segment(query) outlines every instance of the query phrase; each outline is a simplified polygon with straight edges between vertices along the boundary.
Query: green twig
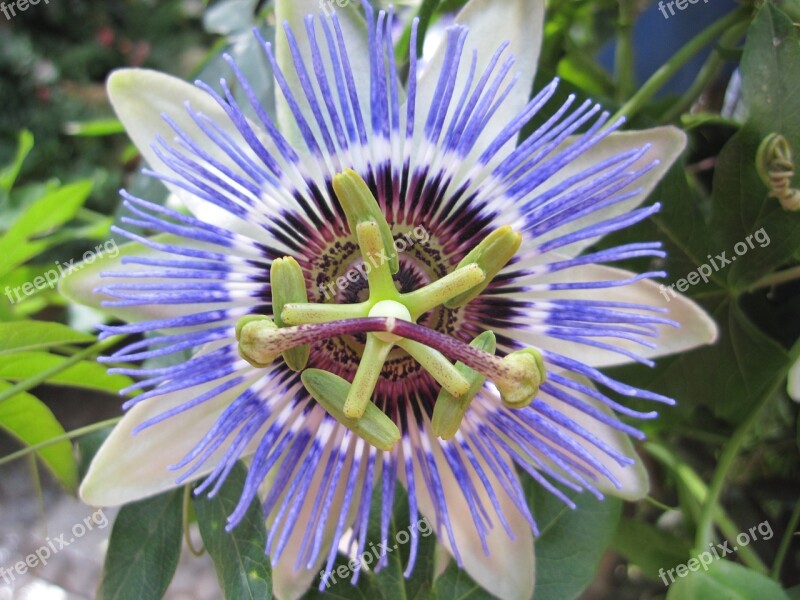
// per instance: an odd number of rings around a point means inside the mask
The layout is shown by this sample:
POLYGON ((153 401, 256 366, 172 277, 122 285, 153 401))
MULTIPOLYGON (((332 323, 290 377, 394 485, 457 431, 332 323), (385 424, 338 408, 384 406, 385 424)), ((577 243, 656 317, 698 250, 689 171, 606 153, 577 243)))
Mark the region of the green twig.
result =
POLYGON ((709 486, 708 493, 704 499, 700 516, 698 520, 695 543, 695 547, 699 550, 705 549, 713 538, 713 516, 720 499, 722 491, 730 470, 750 433, 752 427, 756 422, 762 410, 775 395, 778 387, 784 381, 780 377, 765 393, 759 400, 749 416, 736 430, 724 448, 709 486))
POLYGON ((649 495, 645 497, 645 500, 651 504, 655 507, 665 512, 669 512, 679 510, 675 507, 672 507, 664 503, 649 495))
POLYGON ((749 21, 742 21, 722 35, 717 45, 711 53, 688 90, 668 112, 663 117, 662 122, 671 122, 690 109, 692 105, 708 86, 717 74, 724 61, 722 50, 736 43, 749 27, 749 21))
POLYGON ((71 356, 54 367, 39 373, 33 377, 21 381, 0 394, 0 403, 20 393, 25 392, 39 385, 48 379, 62 372, 79 363, 83 360, 94 356, 113 346, 122 339, 119 335, 96 343, 71 356))
MULTIPOLYGON (((646 451, 670 470, 682 484, 691 497, 696 502, 697 512, 708 495, 708 488, 702 479, 691 466, 680 460, 664 446, 653 442, 648 442, 644 445, 646 451)), ((714 512, 714 523, 721 531, 725 539, 734 540, 740 529, 727 514, 723 506, 717 506, 714 512)), ((762 574, 767 574, 768 568, 754 550, 748 546, 742 546, 738 552, 738 556, 746 566, 762 574)))
POLYGON ((752 292, 759 289, 770 287, 800 279, 800 266, 788 269, 767 275, 754 283, 748 288, 748 292, 752 292))
POLYGON ((622 101, 630 96, 635 91, 635 73, 633 27, 635 19, 635 7, 634 0, 619 0, 619 16, 615 56, 615 77, 617 84, 617 100, 622 101))
POLYGON ((43 449, 58 443, 87 435, 108 427, 114 426, 120 421, 122 417, 117 417, 99 422, 59 435, 34 445, 28 446, 18 451, 0 458, 0 466, 13 462, 13 461, 35 453, 43 449))
POLYGON ((784 561, 799 523, 800 523, 800 501, 798 501, 791 516, 774 561, 770 575, 774 580, 778 581, 782 567, 784 561))
POLYGON ((708 27, 682 47, 670 60, 657 70, 635 95, 624 104, 608 123, 613 123, 623 116, 630 118, 639 112, 674 75, 689 62, 691 58, 720 35, 749 17, 749 7, 740 7, 708 27))
POLYGON ((205 545, 201 543, 199 548, 194 545, 191 534, 191 520, 192 506, 191 502, 192 492, 192 485, 185 485, 184 488, 182 510, 182 521, 184 540, 187 547, 192 555, 199 558, 204 555, 206 550, 205 545))

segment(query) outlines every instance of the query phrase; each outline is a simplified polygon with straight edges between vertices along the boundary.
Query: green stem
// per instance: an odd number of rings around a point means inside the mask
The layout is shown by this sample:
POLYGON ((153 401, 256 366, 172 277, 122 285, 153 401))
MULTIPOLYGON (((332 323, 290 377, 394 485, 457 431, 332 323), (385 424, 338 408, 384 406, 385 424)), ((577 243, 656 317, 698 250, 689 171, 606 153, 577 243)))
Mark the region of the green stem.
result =
POLYGON ((674 75, 689 62, 691 58, 720 35, 743 20, 748 18, 749 7, 740 7, 708 27, 682 47, 671 59, 655 72, 639 91, 624 104, 608 123, 612 123, 624 116, 630 118, 637 114, 674 75))
POLYGON ((619 0, 619 15, 615 59, 615 77, 617 84, 617 100, 622 101, 633 93, 635 89, 635 72, 634 53, 633 26, 635 18, 635 5, 633 0, 619 0))
POLYGON ((676 507, 672 507, 668 505, 649 495, 645 497, 646 501, 655 507, 665 512, 670 512, 678 510, 676 507))
POLYGON ((713 538, 713 516, 720 499, 723 488, 731 468, 759 415, 770 399, 775 395, 778 386, 783 380, 779 378, 766 392, 758 402, 748 417, 737 429, 724 448, 709 486, 698 521, 695 542, 695 546, 698 551, 705 549, 713 538))
POLYGON ((191 536, 191 522, 192 504, 191 506, 192 489, 192 485, 185 485, 184 489, 182 507, 182 521, 184 540, 187 547, 192 555, 199 558, 205 554, 205 546, 201 543, 199 549, 195 546, 191 536))
POLYGON ((25 448, 1 458, 0 459, 0 466, 14 461, 37 452, 52 445, 86 435, 117 424, 123 417, 116 417, 111 419, 95 423, 66 433, 25 448))
MULTIPOLYGON (((645 446, 646 451, 674 473, 696 504, 698 513, 708 494, 708 488, 700 476, 693 470, 691 466, 681 461, 665 447, 653 442, 647 442, 645 446)), ((717 506, 714 512, 714 522, 727 540, 734 540, 740 529, 727 514, 722 506, 717 506)), ((738 556, 746 566, 762 574, 767 574, 768 568, 750 546, 744 546, 739 549, 738 556)))
POLYGON ((42 523, 46 523, 46 511, 42 485, 39 467, 35 456, 31 455, 29 458, 29 465, 31 473, 31 478, 34 489, 34 494, 36 498, 37 512, 42 523))
POLYGON ((0 402, 7 400, 15 395, 29 390, 39 385, 55 375, 62 372, 79 363, 83 360, 101 353, 108 348, 119 342, 121 338, 119 335, 94 344, 73 355, 64 361, 52 368, 39 373, 35 376, 20 382, 0 394, 0 402))
POLYGON ((752 292, 759 289, 770 287, 800 279, 800 266, 792 268, 768 275, 759 280, 749 287, 747 291, 752 292))
POLYGON ((774 580, 779 581, 780 573, 784 561, 799 523, 800 523, 800 501, 798 501, 791 516, 785 532, 782 539, 770 573, 770 575, 774 580))
POLYGON ((690 109, 692 105, 713 80, 724 61, 721 50, 735 44, 745 32, 749 26, 749 22, 745 21, 733 27, 723 35, 703 66, 691 86, 678 102, 662 118, 662 122, 671 122, 690 109))

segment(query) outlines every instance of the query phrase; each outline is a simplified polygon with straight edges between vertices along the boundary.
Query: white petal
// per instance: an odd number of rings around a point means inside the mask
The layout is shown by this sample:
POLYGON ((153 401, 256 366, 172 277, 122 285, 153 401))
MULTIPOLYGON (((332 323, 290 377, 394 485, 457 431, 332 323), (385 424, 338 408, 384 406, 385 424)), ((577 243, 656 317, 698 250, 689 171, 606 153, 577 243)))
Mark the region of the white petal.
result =
POLYGON ((800 359, 791 367, 788 376, 787 392, 792 399, 800 403, 800 359))
MULTIPOLYGON (((325 566, 332 543, 337 544, 339 540, 333 540, 343 506, 347 482, 356 452, 361 452, 362 444, 349 443, 346 449, 346 459, 326 520, 323 526, 322 549, 312 569, 306 569, 306 559, 296 568, 298 556, 303 549, 303 541, 306 529, 327 492, 322 489, 323 478, 326 473, 324 468, 317 469, 305 498, 298 518, 287 543, 277 563, 273 564, 273 590, 277 600, 297 600, 307 593, 314 580, 325 566)), ((355 519, 366 472, 364 458, 360 465, 353 496, 341 532, 349 531, 355 519)), ((259 495, 263 503, 266 498, 271 486, 272 481, 269 477, 259 489, 259 495)), ((340 435, 334 432, 331 436, 339 449, 340 435)), ((330 585, 350 585, 349 581, 340 581, 333 571, 338 580, 330 585)), ((268 529, 272 529, 274 514, 268 520, 268 529)), ((322 459, 322 465, 326 464, 327 452, 322 459)), ((320 525, 318 521, 314 526, 315 531, 320 525)), ((336 428, 341 432, 341 428, 337 424, 336 428)), ((270 473, 277 473, 277 468, 270 473)))
MULTIPOLYGON (((481 502, 491 516, 493 527, 487 535, 489 555, 485 554, 465 496, 440 448, 438 440, 432 440, 429 445, 434 453, 457 548, 466 571, 479 585, 501 600, 529 600, 533 594, 535 578, 535 563, 533 537, 531 527, 508 495, 490 467, 478 456, 479 461, 499 502, 503 513, 516 539, 511 539, 495 513, 490 498, 477 476, 472 477, 481 502)), ((420 512, 432 523, 436 524, 436 512, 429 491, 425 485, 419 463, 415 460, 414 470, 420 512)), ((454 555, 443 525, 438 541, 454 555)), ((510 471, 514 473, 514 467, 509 459, 508 464, 510 471)))
MULTIPOLYGON (((487 124, 476 145, 481 151, 493 141, 510 120, 522 110, 530 98, 537 67, 543 36, 545 2, 541 0, 470 0, 456 18, 456 23, 470 27, 462 56, 462 63, 452 98, 450 117, 465 86, 473 51, 477 51, 477 78, 481 75, 498 48, 506 41, 511 42, 507 52, 516 58, 510 75, 519 74, 519 79, 502 106, 487 124)), ((443 40, 420 78, 417 96, 416 129, 421 130, 427 117, 427 108, 433 105, 433 98, 444 60, 446 44, 443 40)), ((498 155, 497 160, 509 152, 515 145, 512 140, 498 155)))
MULTIPOLYGON (((668 326, 659 326, 659 338, 643 338, 658 345, 656 349, 651 349, 627 340, 615 338, 593 338, 636 353, 646 358, 654 358, 687 351, 702 345, 712 344, 717 340, 718 332, 716 323, 701 307, 687 297, 676 293, 675 297, 662 285, 650 280, 643 280, 629 285, 591 290, 561 290, 549 292, 537 292, 537 301, 545 302, 551 299, 592 299, 610 302, 626 302, 667 309, 668 313, 661 315, 680 324, 679 328, 668 326)), ((545 335, 527 332, 523 329, 515 329, 508 334, 527 343, 580 361, 593 367, 609 367, 632 362, 627 357, 610 351, 587 346, 568 340, 561 340, 545 335)), ((636 274, 621 269, 595 264, 574 267, 537 277, 530 282, 538 284, 602 281, 612 281, 630 278, 636 274)), ((531 300, 530 293, 508 295, 523 300, 531 300)))
MULTIPOLYGON (((324 16, 335 14, 340 23, 349 61, 353 71, 360 105, 366 123, 370 123, 370 51, 368 43, 366 23, 358 11, 358 1, 352 0, 343 7, 337 6, 336 0, 329 2, 325 0, 276 0, 275 10, 277 24, 275 46, 275 57, 286 80, 305 117, 316 132, 316 119, 310 109, 296 72, 283 24, 288 23, 296 40, 308 72, 314 78, 307 32, 304 20, 307 15, 324 16)), ((277 122, 282 132, 297 150, 305 149, 306 145, 297 126, 296 119, 282 93, 276 90, 276 102, 277 122)), ((326 71, 329 76, 329 84, 334 85, 335 80, 328 60, 327 43, 319 21, 315 19, 315 31, 326 62, 326 71)), ((319 89, 316 85, 318 100, 323 103, 330 100, 319 96, 319 89)))
MULTIPOLYGON (((152 267, 130 264, 122 264, 122 259, 127 257, 154 258, 164 258, 168 255, 137 242, 117 246, 118 254, 105 252, 96 254, 97 258, 91 262, 82 262, 75 265, 75 270, 59 280, 59 292, 68 299, 75 303, 99 309, 129 323, 185 316, 220 308, 221 304, 151 304, 129 307, 103 307, 101 302, 117 300, 110 296, 93 292, 98 287, 123 283, 130 284, 133 280, 137 283, 155 283, 163 280, 139 278, 135 279, 100 277, 103 272, 125 273, 152 270, 152 267)), ((175 243, 183 247, 200 248, 209 248, 209 245, 203 245, 194 241, 169 235, 159 235, 150 239, 162 243, 175 243)))
MULTIPOLYGON (((237 143, 239 147, 252 156, 246 143, 224 111, 210 95, 195 86, 169 75, 144 69, 126 69, 113 72, 107 82, 108 93, 113 107, 131 139, 154 171, 167 175, 176 175, 156 154, 152 147, 159 135, 170 144, 177 135, 171 126, 162 118, 162 113, 169 117, 210 155, 235 171, 241 171, 225 152, 209 141, 188 113, 185 106, 187 101, 195 112, 209 117, 237 143)), ((172 184, 166 185, 200 219, 224 228, 244 233, 255 239, 264 239, 264 231, 172 184)))
MULTIPOLYGON (((87 504, 98 506, 116 506, 154 495, 175 487, 180 472, 168 468, 183 459, 208 432, 222 412, 250 384, 243 384, 178 416, 146 428, 134 436, 132 432, 138 425, 212 389, 221 382, 214 381, 143 401, 128 411, 97 452, 81 485, 80 496, 87 504)), ((227 448, 223 445, 191 479, 197 479, 214 469, 227 448)))
MULTIPOLYGON (((648 144, 652 146, 644 156, 630 166, 628 171, 637 171, 658 159, 659 164, 625 188, 619 191, 616 195, 622 195, 641 188, 641 193, 628 200, 617 203, 534 239, 537 245, 553 238, 560 237, 588 226, 628 212, 643 203, 685 148, 687 139, 686 134, 676 127, 659 127, 646 130, 618 132, 612 133, 592 148, 570 162, 536 189, 536 195, 542 194, 562 182, 607 159, 630 150, 641 148, 648 144)), ((583 250, 597 242, 599 238, 589 238, 558 249, 560 253, 572 257, 579 255, 583 250)), ((576 138, 572 136, 553 152, 559 152, 574 142, 576 138)), ((669 201, 668 197, 655 199, 669 201)))
MULTIPOLYGON (((273 565, 273 590, 277 600, 297 600, 308 592, 309 588, 321 569, 327 557, 327 552, 321 552, 315 564, 313 569, 307 569, 305 564, 301 565, 299 569, 295 568, 296 560, 300 551, 307 524, 312 517, 314 509, 319 502, 322 492, 320 488, 324 470, 319 469, 314 478, 289 541, 278 563, 273 565)), ((337 492, 330 514, 325 526, 323 548, 327 549, 332 540, 341 507, 344 487, 337 492)), ((262 492, 262 501, 266 496, 262 492)), ((345 581, 342 585, 350 585, 345 581)))
MULTIPOLYGON (((592 483, 601 493, 617 496, 629 501, 635 501, 643 498, 649 493, 649 478, 646 468, 634 448, 629 436, 598 421, 583 412, 564 403, 546 393, 541 392, 537 397, 574 421, 623 456, 633 459, 635 463, 629 466, 622 466, 603 452, 565 429, 564 431, 590 452, 621 483, 621 488, 617 488, 605 476, 573 454, 572 458, 577 462, 584 465, 597 475, 597 481, 592 483)), ((577 391, 571 390, 570 393, 586 403, 611 416, 615 415, 606 405, 577 391)), ((591 382, 581 379, 582 384, 594 387, 591 382)))

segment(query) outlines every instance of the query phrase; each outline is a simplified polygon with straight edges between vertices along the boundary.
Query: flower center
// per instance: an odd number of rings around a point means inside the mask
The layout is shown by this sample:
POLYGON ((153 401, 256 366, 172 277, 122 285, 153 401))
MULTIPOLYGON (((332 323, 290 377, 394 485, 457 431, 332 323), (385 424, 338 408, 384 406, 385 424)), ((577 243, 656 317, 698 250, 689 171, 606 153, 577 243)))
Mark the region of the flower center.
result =
POLYGON ((275 260, 270 275, 274 320, 256 314, 242 318, 237 326, 240 355, 256 367, 267 367, 281 354, 289 368, 302 372, 301 378, 309 393, 335 418, 378 448, 388 449, 401 437, 394 422, 371 402, 390 355, 400 351, 418 363, 442 388, 433 407, 432 423, 434 432, 447 440, 455 434, 470 403, 489 376, 508 406, 525 407, 533 400, 546 374, 540 353, 530 347, 501 358, 496 356, 494 334, 487 330, 468 345, 444 332, 417 323, 432 309, 451 311, 465 305, 480 294, 519 249, 521 236, 505 226, 493 232, 464 257, 453 271, 444 275, 422 267, 426 261, 419 254, 399 257, 414 240, 407 235, 402 246, 393 234, 367 184, 354 170, 335 176, 333 186, 357 242, 357 249, 344 247, 350 270, 336 279, 334 285, 321 283, 322 294, 335 302, 309 303, 302 269, 292 257, 275 260), (359 362, 351 382, 323 369, 306 369, 312 344, 345 336, 363 336, 359 362))

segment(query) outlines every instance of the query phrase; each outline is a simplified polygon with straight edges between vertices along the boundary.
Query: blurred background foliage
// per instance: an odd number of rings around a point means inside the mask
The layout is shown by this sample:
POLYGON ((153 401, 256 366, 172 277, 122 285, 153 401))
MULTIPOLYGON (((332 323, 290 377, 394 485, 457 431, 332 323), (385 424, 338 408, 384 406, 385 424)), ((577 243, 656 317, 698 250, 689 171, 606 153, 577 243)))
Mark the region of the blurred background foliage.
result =
MULTIPOLYGON (((550 0, 537 88, 557 76, 563 80, 557 95, 596 98, 611 111, 629 116, 633 129, 673 123, 689 133, 690 147, 652 196, 665 210, 653 218, 602 243, 662 240, 671 254, 661 265, 631 260, 631 270, 664 269, 671 284, 762 227, 772 240, 768 247, 753 249, 743 260, 687 292, 715 317, 722 333, 718 345, 658 361, 656 369, 633 366, 614 370, 616 378, 675 397, 679 403, 645 426, 650 439, 639 448, 652 474, 651 499, 635 505, 581 498, 581 511, 565 514, 531 484, 529 498, 545 533, 537 543, 538 576, 537 599, 626 598, 800 598, 800 545, 794 536, 800 520, 800 424, 797 404, 786 394, 786 374, 800 356, 800 278, 800 215, 784 211, 756 174, 756 150, 767 135, 778 132, 800 153, 800 83, 799 0, 737 4, 730 0, 710 0, 664 20, 656 2, 625 0, 550 0), (729 539, 766 520, 776 535, 741 550, 714 574, 687 578, 666 591, 657 572, 687 561, 712 540, 729 539)), ((3 467, 34 455, 65 491, 73 493, 90 456, 119 413, 116 392, 131 382, 125 377, 108 375, 94 359, 119 341, 97 339, 93 327, 107 317, 69 304, 49 286, 13 303, 3 290, 20 286, 108 240, 118 209, 118 189, 124 186, 151 200, 166 201, 164 189, 138 173, 143 165, 110 109, 103 82, 111 69, 140 66, 213 82, 226 72, 220 53, 229 51, 243 66, 269 110, 273 89, 250 29, 273 36, 274 16, 271 1, 224 0, 208 5, 198 0, 55 0, 33 7, 9 21, 0 15, 0 293, 0 429, 5 431, 3 467)), ((122 511, 111 548, 153 551, 137 539, 137 512, 164 508, 164 514, 181 516, 179 499, 170 495, 122 511)), ((406 582, 424 598, 489 598, 452 567, 439 578, 406 582)), ((403 16, 420 15, 433 41, 463 0, 399 2, 403 16)), ((113 586, 130 558, 123 549, 110 553, 103 585, 106 593, 133 598, 113 586)), ((337 589, 348 597, 381 597, 388 600, 381 577, 365 577, 357 590, 337 589)), ((218 515, 217 506, 197 505, 202 530, 218 515)), ((233 534, 259 540, 264 527, 253 521, 233 534)), ((408 32, 398 31, 398 56, 407 57, 408 32)), ((226 598, 242 597, 235 587, 225 587, 226 598)), ((168 585, 172 573, 167 567, 159 584, 168 585)), ((172 535, 181 535, 172 522, 163 524, 172 535)), ((550 115, 538 115, 528 132, 550 115)), ((232 560, 221 550, 215 561, 232 560)))

